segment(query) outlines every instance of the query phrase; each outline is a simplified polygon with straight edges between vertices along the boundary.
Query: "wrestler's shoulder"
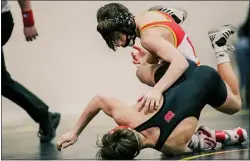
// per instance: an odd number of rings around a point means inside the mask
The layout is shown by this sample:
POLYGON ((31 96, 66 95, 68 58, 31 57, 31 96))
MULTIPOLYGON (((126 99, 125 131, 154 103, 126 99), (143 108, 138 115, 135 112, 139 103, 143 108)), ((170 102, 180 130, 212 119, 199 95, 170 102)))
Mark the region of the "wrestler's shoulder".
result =
POLYGON ((161 21, 165 19, 162 15, 159 14, 155 11, 146 11, 140 14, 135 17, 137 24, 137 25, 142 26, 146 25, 147 24, 153 23, 159 21, 161 21))

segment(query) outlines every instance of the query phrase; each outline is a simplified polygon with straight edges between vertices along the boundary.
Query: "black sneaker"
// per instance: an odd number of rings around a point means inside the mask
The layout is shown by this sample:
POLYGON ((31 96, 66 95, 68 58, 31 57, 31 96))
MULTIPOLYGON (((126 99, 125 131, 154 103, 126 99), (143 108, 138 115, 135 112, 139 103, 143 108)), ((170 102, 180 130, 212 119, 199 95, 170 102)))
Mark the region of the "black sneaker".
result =
POLYGON ((40 142, 43 143, 48 143, 52 141, 56 135, 56 130, 59 124, 61 115, 59 114, 61 113, 49 113, 49 119, 45 125, 41 125, 40 123, 39 133, 38 131, 38 137, 40 138, 40 142))

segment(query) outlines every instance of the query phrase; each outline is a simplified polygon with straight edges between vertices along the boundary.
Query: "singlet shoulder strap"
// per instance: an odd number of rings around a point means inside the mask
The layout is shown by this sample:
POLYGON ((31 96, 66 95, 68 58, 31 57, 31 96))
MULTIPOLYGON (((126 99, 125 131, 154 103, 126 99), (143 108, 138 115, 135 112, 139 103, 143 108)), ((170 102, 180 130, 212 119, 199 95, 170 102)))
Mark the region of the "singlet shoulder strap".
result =
POLYGON ((142 25, 141 29, 140 27, 140 32, 146 31, 144 30, 149 27, 154 27, 156 25, 161 25, 165 23, 166 22, 172 22, 173 21, 172 17, 165 13, 166 12, 158 11, 146 11, 149 12, 156 12, 161 14, 165 16, 166 20, 158 21, 153 22, 142 25))
POLYGON ((171 18, 172 17, 163 12, 159 11, 148 11, 151 12, 157 12, 163 14, 166 18, 166 20, 151 22, 143 25, 139 28, 140 34, 141 34, 148 29, 156 27, 164 27, 168 29, 172 34, 174 37, 174 46, 177 47, 177 40, 176 35, 172 28, 171 27, 170 28, 168 24, 174 20, 171 18))
POLYGON ((155 143, 154 149, 158 150, 159 152, 161 150, 166 141, 170 134, 168 133, 170 132, 166 132, 164 129, 163 131, 160 127, 160 135, 158 139, 156 145, 155 143))

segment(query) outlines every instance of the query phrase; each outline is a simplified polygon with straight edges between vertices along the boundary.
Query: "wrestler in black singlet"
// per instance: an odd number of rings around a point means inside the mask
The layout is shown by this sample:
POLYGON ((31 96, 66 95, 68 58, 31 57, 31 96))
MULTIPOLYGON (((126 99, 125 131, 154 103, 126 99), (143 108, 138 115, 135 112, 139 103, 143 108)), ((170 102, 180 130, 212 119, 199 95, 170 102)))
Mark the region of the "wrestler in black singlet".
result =
MULTIPOLYGON (((186 118, 192 116, 198 119, 203 108, 207 104, 208 104, 214 107, 218 107, 222 105, 225 101, 227 97, 227 91, 226 86, 224 82, 219 75, 216 70, 208 66, 198 66, 192 61, 188 60, 190 65, 183 75, 166 91, 163 94, 164 101, 161 109, 151 118, 134 129, 139 132, 152 127, 160 127, 160 135, 154 149, 160 150, 171 133, 180 122, 186 118)), ((155 74, 155 82, 157 83, 161 78, 164 74, 168 68, 169 64, 165 64, 158 68, 155 74)))

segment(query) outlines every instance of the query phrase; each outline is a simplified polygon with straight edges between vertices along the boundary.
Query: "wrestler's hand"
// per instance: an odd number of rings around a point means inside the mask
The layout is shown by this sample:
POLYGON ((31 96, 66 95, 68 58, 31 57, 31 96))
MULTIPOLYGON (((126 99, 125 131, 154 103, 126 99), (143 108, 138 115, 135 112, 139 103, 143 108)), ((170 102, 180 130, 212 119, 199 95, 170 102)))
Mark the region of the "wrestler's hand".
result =
POLYGON ((145 114, 146 114, 154 112, 154 110, 157 110, 160 104, 160 101, 162 96, 162 92, 154 88, 151 88, 147 93, 140 98, 138 99, 139 105, 138 104, 138 109, 139 113, 143 108, 145 114))
POLYGON ((31 41, 35 40, 38 35, 37 31, 35 26, 30 26, 32 27, 24 27, 24 33, 26 40, 27 41, 31 41))
POLYGON ((133 51, 132 50, 131 55, 133 59, 133 62, 135 65, 140 64, 141 59, 145 56, 146 52, 141 48, 137 46, 133 46, 133 49, 135 49, 135 51, 133 51))
POLYGON ((78 137, 78 136, 75 131, 70 131, 66 133, 61 136, 58 140, 56 144, 57 144, 57 150, 60 151, 61 151, 61 148, 63 148, 63 149, 68 147, 68 146, 72 145, 77 141, 78 137))

